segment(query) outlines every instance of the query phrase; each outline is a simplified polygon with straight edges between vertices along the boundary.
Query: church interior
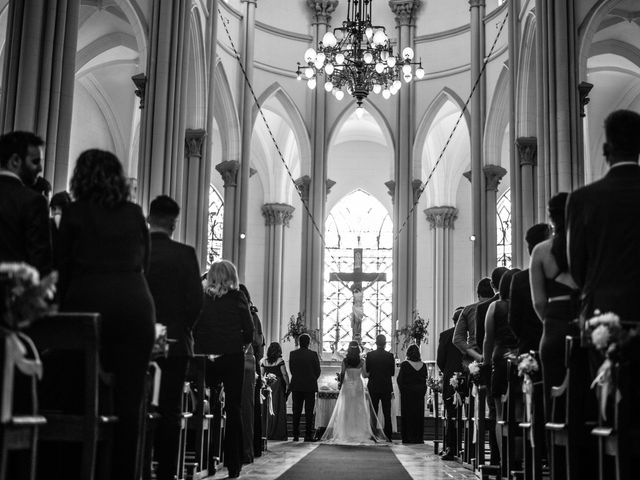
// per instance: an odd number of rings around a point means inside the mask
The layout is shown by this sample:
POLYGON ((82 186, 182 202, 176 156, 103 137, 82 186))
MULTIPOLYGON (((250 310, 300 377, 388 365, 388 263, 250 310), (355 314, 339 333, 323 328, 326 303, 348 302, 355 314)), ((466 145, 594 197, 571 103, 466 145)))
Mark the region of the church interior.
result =
MULTIPOLYGON (((43 176, 52 185, 52 193, 68 190, 79 154, 93 147, 116 154, 130 183, 132 199, 147 216, 153 198, 168 194, 181 208, 173 239, 194 247, 202 276, 215 261, 231 260, 262 321, 265 348, 279 341, 286 366, 302 332, 309 334, 322 368, 315 416, 320 415, 321 401, 337 392, 336 375, 353 339, 364 352, 375 350, 378 335, 386 336, 386 348, 401 362, 408 344, 416 344, 430 378, 438 376, 437 356, 442 333, 452 328, 454 312, 477 301, 476 285, 498 267, 528 269, 527 230, 535 224, 550 222, 547 205, 558 192, 571 192, 604 176, 608 172, 603 152, 605 118, 616 109, 640 112, 640 1, 629 0, 0 0, 1 118, 2 131, 29 130, 44 138, 43 176), (331 72, 344 66, 321 55, 361 8, 376 32, 385 30, 385 53, 379 74, 368 68, 363 89, 331 83, 331 72), (411 337, 417 321, 425 331, 411 337)), ((470 393, 461 399, 458 434, 462 446, 453 463, 441 461, 436 454, 443 449, 443 386, 427 392, 424 445, 393 444, 392 451, 404 468, 397 478, 518 478, 537 479, 588 478, 555 473, 545 451, 538 463, 527 456, 521 477, 481 467, 492 463, 477 437, 492 427, 483 425, 484 401, 470 393)), ((297 462, 316 451, 317 443, 269 441, 266 452, 242 470, 241 478, 295 479, 297 462)), ((346 472, 338 478, 390 478, 358 466, 361 476, 346 472)), ((206 478, 185 467, 172 478, 206 478)), ((504 442, 526 442, 526 434, 510 432, 504 442)), ((207 478, 225 478, 228 471, 211 467, 207 478)), ((158 478, 141 466, 136 478, 158 478)))

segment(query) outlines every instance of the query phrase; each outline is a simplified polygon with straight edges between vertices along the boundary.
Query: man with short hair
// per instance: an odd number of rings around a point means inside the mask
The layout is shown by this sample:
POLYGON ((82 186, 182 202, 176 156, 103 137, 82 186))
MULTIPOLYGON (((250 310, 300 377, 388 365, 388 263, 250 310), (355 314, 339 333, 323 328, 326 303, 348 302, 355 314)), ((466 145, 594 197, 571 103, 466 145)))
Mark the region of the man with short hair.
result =
POLYGON ((376 350, 369 352, 366 356, 365 368, 369 378, 367 386, 373 407, 372 411, 377 412, 381 402, 384 419, 384 432, 390 442, 392 439, 392 432, 391 403, 393 390, 392 383, 392 379, 395 375, 395 359, 391 352, 386 351, 386 336, 381 334, 376 337, 376 350))
POLYGON ((479 349, 476 344, 475 319, 477 306, 481 303, 493 297, 494 293, 492 288, 490 279, 485 277, 478 282, 477 289, 478 302, 468 305, 462 309, 458 320, 455 324, 453 336, 453 344, 463 355, 463 365, 466 366, 473 361, 482 361, 482 357, 479 349))
POLYGON ((161 416, 157 434, 156 453, 159 480, 174 480, 177 471, 182 391, 188 368, 189 358, 193 356, 193 341, 192 330, 201 308, 203 295, 198 261, 194 248, 172 240, 171 237, 175 229, 180 209, 177 203, 171 198, 161 194, 150 203, 148 219, 151 242, 149 270, 145 273, 155 306, 157 323, 165 325, 167 329, 167 337, 177 341, 170 345, 168 358, 159 358, 157 362, 162 372, 158 409, 161 416))
POLYGON ((293 440, 298 442, 300 433, 299 428, 303 405, 305 412, 305 423, 306 429, 304 441, 313 441, 314 425, 314 419, 315 395, 318 390, 317 381, 321 372, 318 355, 316 352, 309 349, 310 341, 310 336, 306 333, 299 336, 299 343, 300 347, 290 353, 289 364, 291 375, 290 390, 292 395, 293 425, 293 440))
POLYGON ((29 188, 34 184, 39 173, 43 170, 41 148, 45 142, 33 133, 17 131, 0 136, 0 262, 25 262, 37 268, 41 274, 48 274, 52 268, 52 254, 47 199, 29 188))

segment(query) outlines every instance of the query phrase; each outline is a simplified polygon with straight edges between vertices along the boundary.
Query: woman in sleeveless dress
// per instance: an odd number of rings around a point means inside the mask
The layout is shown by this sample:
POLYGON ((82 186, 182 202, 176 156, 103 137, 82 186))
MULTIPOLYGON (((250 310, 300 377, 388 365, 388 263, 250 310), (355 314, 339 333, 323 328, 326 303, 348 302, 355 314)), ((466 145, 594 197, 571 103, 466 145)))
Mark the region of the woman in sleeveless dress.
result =
MULTIPOLYGON (((270 440, 288 440, 287 428, 286 405, 287 393, 289 389, 289 376, 286 369, 285 363, 282 357, 282 350, 279 342, 272 342, 268 348, 266 358, 262 360, 262 375, 272 374, 276 376, 276 380, 270 384, 273 410, 272 416, 267 409, 263 411, 263 418, 266 418, 267 426, 266 437, 270 440)), ((267 402, 263 406, 268 409, 267 402)))
POLYGON ((407 348, 406 355, 406 360, 401 363, 397 378, 397 382, 400 393, 401 415, 401 435, 403 444, 422 444, 424 439, 424 408, 426 389, 427 391, 426 383, 428 375, 426 365, 421 359, 419 346, 415 345, 411 345, 407 348))
POLYGON ((335 407, 326 430, 321 439, 324 443, 350 445, 372 445, 389 442, 383 431, 383 427, 373 410, 369 394, 364 384, 363 377, 366 377, 365 364, 360 357, 360 349, 357 342, 351 342, 347 355, 343 362, 341 371, 342 385, 335 407))
POLYGON ((569 194, 562 192, 551 198, 548 205, 548 211, 554 233, 552 238, 537 245, 533 250, 530 265, 530 278, 532 297, 535 311, 543 323, 543 332, 540 344, 540 355, 545 395, 544 399, 545 419, 550 422, 551 408, 551 387, 561 385, 566 374, 565 359, 565 337, 573 333, 577 333, 576 327, 572 322, 577 316, 578 309, 577 300, 577 286, 570 274, 566 255, 565 206, 569 194))

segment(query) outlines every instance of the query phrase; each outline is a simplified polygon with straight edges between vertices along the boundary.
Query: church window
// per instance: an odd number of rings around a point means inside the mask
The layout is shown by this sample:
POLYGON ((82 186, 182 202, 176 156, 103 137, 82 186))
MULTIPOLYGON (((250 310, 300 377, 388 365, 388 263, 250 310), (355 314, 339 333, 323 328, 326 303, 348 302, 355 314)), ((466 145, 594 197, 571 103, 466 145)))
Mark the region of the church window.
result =
POLYGON ((507 189, 500 197, 497 203, 497 265, 512 268, 512 246, 511 235, 512 231, 511 210, 511 200, 510 189, 507 189))
POLYGON ((209 190, 208 228, 207 263, 207 268, 215 261, 222 259, 223 220, 224 214, 224 210, 223 199, 213 185, 210 185, 209 190))
POLYGON ((325 235, 324 312, 322 339, 323 352, 345 351, 356 333, 353 318, 354 314, 359 316, 359 336, 363 345, 369 348, 375 348, 375 337, 379 334, 385 334, 389 340, 392 334, 392 263, 393 229, 391 218, 385 207, 373 195, 359 189, 346 196, 334 206, 327 218, 325 235))

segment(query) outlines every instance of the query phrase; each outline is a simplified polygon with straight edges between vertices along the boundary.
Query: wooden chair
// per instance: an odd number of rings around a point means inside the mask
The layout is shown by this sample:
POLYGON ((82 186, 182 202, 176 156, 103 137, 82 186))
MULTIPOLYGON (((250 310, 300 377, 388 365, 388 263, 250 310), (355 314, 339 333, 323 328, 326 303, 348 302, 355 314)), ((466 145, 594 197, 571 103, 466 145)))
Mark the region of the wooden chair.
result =
MULTIPOLYGON (((223 387, 220 383, 212 389, 210 396, 211 411, 213 415, 211 433, 211 444, 209 462, 210 468, 217 468, 217 465, 222 464, 223 460, 223 442, 225 434, 226 422, 226 416, 224 400, 224 391, 223 387)), ((268 431, 264 427, 263 432, 268 431)))
POLYGON ((470 379, 469 377, 466 381, 467 381, 468 388, 467 395, 464 400, 464 448, 462 458, 462 462, 463 466, 474 471, 475 465, 474 461, 475 457, 475 445, 473 441, 475 427, 474 416, 474 412, 476 408, 476 400, 471 393, 472 387, 470 379))
POLYGON ((477 395, 475 400, 477 412, 475 416, 476 420, 475 431, 476 429, 475 454, 475 470, 478 471, 480 466, 486 464, 486 432, 486 387, 482 385, 477 385, 477 395))
MULTIPOLYGON (((523 475, 525 480, 540 480, 542 477, 542 452, 544 448, 544 418, 543 399, 544 393, 541 372, 537 372, 531 376, 533 390, 531 395, 530 418, 527 414, 527 400, 526 395, 523 391, 523 404, 522 421, 518 424, 522 431, 523 459, 523 475)), ((539 365, 540 363, 539 356, 536 351, 530 353, 536 357, 539 365)))
POLYGON ((41 430, 41 441, 66 442, 77 442, 82 444, 82 454, 80 464, 80 475, 83 480, 93 480, 96 475, 96 460, 98 444, 102 443, 101 453, 108 459, 98 473, 100 477, 108 478, 114 425, 117 419, 106 396, 100 401, 99 388, 101 384, 108 388, 113 385, 113 378, 101 371, 99 355, 99 328, 100 316, 96 313, 66 313, 47 316, 34 323, 26 332, 32 339, 43 357, 44 374, 46 377, 48 365, 46 354, 56 351, 63 352, 77 352, 82 354, 84 375, 82 383, 83 391, 76 393, 82 397, 83 413, 70 414, 43 410, 47 423, 41 430))
POLYGON ((46 423, 46 419, 38 413, 38 406, 36 386, 36 378, 41 369, 38 353, 29 338, 12 332, 1 332, 0 337, 0 370, 2 374, 0 396, 0 480, 8 480, 8 463, 10 452, 15 451, 28 451, 25 462, 29 480, 35 479, 39 428, 46 423), (16 399, 16 376, 21 380, 26 382, 26 389, 25 394, 29 397, 28 401, 20 395, 16 399), (20 400, 21 406, 27 412, 15 412, 14 405, 20 400), (27 355, 34 358, 30 360, 27 355))
POLYGON ((207 477, 215 473, 215 465, 210 463, 211 435, 214 415, 210 412, 210 394, 205 382, 205 373, 207 357, 203 355, 197 355, 192 360, 192 369, 194 373, 192 381, 192 390, 195 394, 195 399, 192 419, 188 424, 189 429, 187 442, 186 461, 186 466, 190 479, 197 480, 207 477))
POLYGON ((517 404, 517 399, 521 392, 521 385, 517 373, 517 362, 514 357, 507 360, 507 366, 508 384, 506 393, 502 397, 502 411, 497 421, 498 428, 500 432, 498 436, 498 441, 501 445, 501 456, 500 460, 501 472, 502 477, 510 479, 510 475, 519 475, 519 470, 513 470, 516 465, 516 439, 519 434, 518 429, 518 422, 516 414, 517 404))

